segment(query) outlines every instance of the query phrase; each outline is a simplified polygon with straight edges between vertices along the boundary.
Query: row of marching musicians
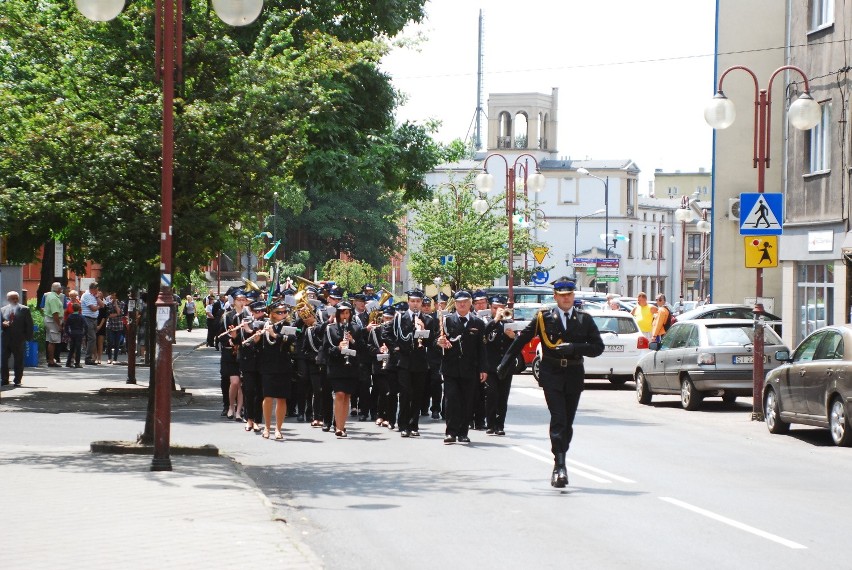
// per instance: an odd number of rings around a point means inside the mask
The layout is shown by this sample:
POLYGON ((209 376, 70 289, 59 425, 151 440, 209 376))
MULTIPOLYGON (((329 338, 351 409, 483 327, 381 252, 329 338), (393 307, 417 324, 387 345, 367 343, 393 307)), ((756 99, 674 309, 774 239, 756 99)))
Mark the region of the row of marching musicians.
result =
MULTIPOLYGON (((419 437, 421 409, 426 410, 424 399, 432 398, 433 419, 441 410, 446 422, 444 443, 469 442, 469 429, 487 420, 487 434, 504 435, 507 405, 512 379, 511 374, 498 376, 496 372, 516 333, 504 324, 505 297, 491 298, 491 318, 481 318, 472 309, 473 295, 465 290, 455 293, 453 312, 444 311, 442 299, 435 314, 424 310, 424 301, 432 301, 419 290, 407 291, 408 300, 375 312, 372 319, 362 303, 342 301, 343 291, 335 287, 328 296, 327 304, 315 307, 310 302, 299 302, 290 315, 290 307, 281 300, 268 305, 262 301, 251 302, 243 291, 236 291, 231 309, 221 317, 217 336, 221 349, 221 377, 227 417, 243 422, 245 431, 260 433, 266 438, 283 439, 281 430, 289 401, 294 401, 314 426, 343 438, 348 437, 346 423, 355 398, 363 420, 369 413, 378 425, 398 430, 403 438, 419 437)), ((314 293, 309 288, 306 300, 314 293)))

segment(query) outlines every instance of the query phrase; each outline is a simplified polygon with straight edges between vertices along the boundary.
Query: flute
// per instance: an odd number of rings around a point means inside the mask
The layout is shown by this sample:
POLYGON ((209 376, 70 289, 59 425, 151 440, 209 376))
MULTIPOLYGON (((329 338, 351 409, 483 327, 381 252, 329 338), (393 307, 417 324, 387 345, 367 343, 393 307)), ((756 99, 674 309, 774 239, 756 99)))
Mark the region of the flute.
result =
POLYGON ((226 331, 220 334, 216 337, 217 339, 222 338, 227 335, 228 335, 236 329, 239 327, 234 326, 230 326, 226 331))

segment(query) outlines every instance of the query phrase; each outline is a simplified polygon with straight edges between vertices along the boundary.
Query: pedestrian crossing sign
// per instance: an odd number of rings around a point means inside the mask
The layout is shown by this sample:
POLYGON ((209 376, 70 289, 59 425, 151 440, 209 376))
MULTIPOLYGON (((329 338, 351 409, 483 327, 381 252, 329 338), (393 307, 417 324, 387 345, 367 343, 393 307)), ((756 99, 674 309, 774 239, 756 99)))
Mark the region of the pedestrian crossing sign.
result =
POLYGON ((745 263, 745 268, 769 268, 778 266, 778 237, 774 235, 765 236, 750 236, 744 237, 745 263))
POLYGON ((783 193, 741 193, 740 198, 740 235, 749 236, 753 235, 766 236, 772 235, 776 236, 782 234, 783 224, 783 193))

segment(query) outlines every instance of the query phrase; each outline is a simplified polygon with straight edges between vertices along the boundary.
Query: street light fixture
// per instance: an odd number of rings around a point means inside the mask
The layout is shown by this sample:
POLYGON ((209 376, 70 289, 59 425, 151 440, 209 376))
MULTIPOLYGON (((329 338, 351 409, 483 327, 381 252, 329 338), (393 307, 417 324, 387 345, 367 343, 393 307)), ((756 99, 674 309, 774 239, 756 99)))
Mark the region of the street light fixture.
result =
MULTIPOLYGON (((174 328, 170 322, 173 318, 174 298, 171 292, 172 274, 172 213, 174 154, 174 82, 181 73, 181 61, 183 14, 181 0, 157 0, 154 18, 156 66, 157 77, 162 80, 163 93, 161 203, 160 254, 161 285, 156 304, 157 351, 154 411, 154 453, 151 471, 171 471, 170 446, 172 358, 172 340, 168 335, 174 328)), ((248 25, 256 19, 262 7, 262 0, 214 0, 214 9, 222 20, 232 25, 248 25)), ((75 0, 78 9, 86 17, 95 21, 107 21, 116 18, 124 7, 124 0, 75 0)))
MULTIPOLYGON (((513 243, 514 239, 514 215, 516 207, 516 183, 523 183, 525 198, 529 189, 538 192, 543 189, 545 182, 545 177, 541 174, 537 160, 533 155, 526 153, 519 155, 511 166, 508 160, 504 155, 497 153, 488 155, 483 163, 483 171, 475 177, 475 186, 480 193, 487 193, 494 187, 494 177, 487 170, 487 163, 492 157, 496 156, 502 159, 505 165, 505 177, 506 195, 505 200, 508 229, 508 304, 510 308, 514 305, 513 287, 514 275, 513 267, 514 261, 513 243), (536 170, 533 174, 529 175, 528 158, 534 162, 536 170), (528 157, 527 161, 521 165, 520 160, 524 157, 528 157), (516 182, 516 174, 520 174, 516 182)), ((474 207, 478 214, 482 205, 475 202, 474 207)))
MULTIPOLYGON (((705 109, 704 114, 706 122, 715 129, 723 129, 729 127, 734 122, 736 115, 734 104, 724 94, 722 88, 725 77, 732 71, 738 69, 748 73, 754 81, 754 104, 753 165, 758 171, 758 193, 764 193, 765 185, 765 171, 770 165, 770 124, 771 90, 773 81, 778 74, 788 70, 798 73, 803 79, 804 91, 788 110, 788 117, 792 125, 799 130, 810 130, 821 120, 821 106, 811 97, 807 76, 803 70, 795 66, 789 65, 781 66, 770 75, 767 89, 760 89, 756 74, 747 67, 739 65, 727 68, 719 78, 717 92, 705 109)), ((763 268, 756 268, 756 275, 753 387, 753 408, 752 419, 762 421, 764 416, 762 408, 762 393, 764 381, 764 332, 763 327, 756 315, 763 311, 763 268)))
MULTIPOLYGON (((608 176, 604 179, 593 174, 586 168, 581 167, 577 169, 577 173, 583 175, 599 180, 604 184, 605 192, 605 235, 609 236, 608 223, 609 219, 608 206, 609 199, 608 182, 608 176)), ((605 239, 605 258, 609 259, 609 244, 608 239, 605 239)))

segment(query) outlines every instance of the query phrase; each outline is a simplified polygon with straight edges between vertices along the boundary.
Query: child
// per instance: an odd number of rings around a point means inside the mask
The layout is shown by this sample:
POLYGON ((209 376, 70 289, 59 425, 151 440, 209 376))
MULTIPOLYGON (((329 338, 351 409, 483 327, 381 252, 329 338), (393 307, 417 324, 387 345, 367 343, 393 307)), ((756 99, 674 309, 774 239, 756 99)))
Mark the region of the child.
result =
POLYGON ((66 367, 72 367, 72 356, 75 360, 74 368, 83 368, 80 363, 82 340, 86 334, 87 330, 87 324, 85 319, 81 313, 81 305, 78 303, 73 303, 72 308, 72 313, 66 318, 65 325, 65 331, 70 339, 69 352, 66 367))

